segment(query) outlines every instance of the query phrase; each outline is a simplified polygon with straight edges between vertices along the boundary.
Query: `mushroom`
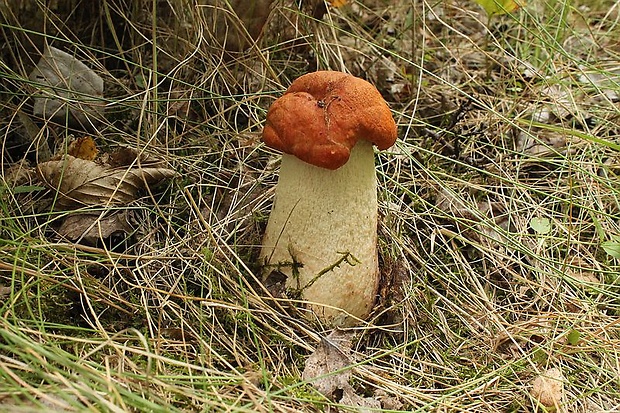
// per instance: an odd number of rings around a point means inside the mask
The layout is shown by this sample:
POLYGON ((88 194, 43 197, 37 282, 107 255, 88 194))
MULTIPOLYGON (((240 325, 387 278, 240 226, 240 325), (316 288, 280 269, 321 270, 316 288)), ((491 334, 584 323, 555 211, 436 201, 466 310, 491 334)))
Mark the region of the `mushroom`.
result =
POLYGON ((364 80, 341 72, 320 71, 304 75, 295 80, 284 94, 272 104, 268 112, 262 138, 266 145, 283 152, 274 204, 268 222, 260 255, 266 279, 274 270, 286 275, 286 287, 308 302, 308 307, 323 321, 336 326, 352 325, 368 316, 375 302, 379 279, 377 240, 378 206, 373 144, 383 151, 393 145, 397 136, 396 125, 389 108, 376 88, 364 80))

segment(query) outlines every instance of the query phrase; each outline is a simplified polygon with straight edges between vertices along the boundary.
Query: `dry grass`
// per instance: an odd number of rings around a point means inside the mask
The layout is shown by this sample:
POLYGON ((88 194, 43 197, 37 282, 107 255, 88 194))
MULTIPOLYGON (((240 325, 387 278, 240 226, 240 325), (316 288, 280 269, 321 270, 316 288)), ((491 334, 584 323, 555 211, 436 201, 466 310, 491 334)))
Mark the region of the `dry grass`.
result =
MULTIPOLYGON (((566 380, 561 412, 612 412, 620 408, 620 344, 619 214, 620 182, 618 174, 620 75, 619 4, 612 2, 548 0, 534 3, 512 16, 497 16, 489 20, 473 2, 364 1, 330 11, 322 20, 313 19, 289 2, 278 1, 262 43, 228 61, 220 49, 209 44, 209 28, 199 8, 181 1, 131 3, 109 0, 73 11, 30 5, 18 18, 2 5, 2 134, 4 147, 0 201, 0 401, 12 411, 52 410, 57 411, 326 411, 332 404, 300 379, 305 360, 328 328, 300 318, 289 300, 273 300, 259 282, 256 258, 277 178, 277 154, 260 144, 260 133, 267 107, 297 75, 317 69, 345 70, 374 82, 390 103, 400 130, 397 146, 378 156, 381 208, 380 241, 385 284, 374 318, 355 332, 354 388, 363 396, 380 398, 386 411, 545 411, 530 394, 533 380, 549 368, 560 368, 566 380), (45 42, 74 52, 105 79, 106 122, 90 132, 102 151, 125 144, 162 158, 181 175, 174 181, 128 206, 134 233, 89 247, 60 239, 56 231, 66 212, 50 212, 48 191, 33 190, 28 180, 16 183, 12 167, 23 157, 35 163, 34 144, 20 140, 25 132, 17 112, 30 114, 32 87, 27 80, 43 38, 32 33, 45 33, 45 42), (46 26, 36 25, 45 13, 46 26)), ((50 143, 61 149, 68 133, 80 136, 85 132, 34 120, 50 143)))

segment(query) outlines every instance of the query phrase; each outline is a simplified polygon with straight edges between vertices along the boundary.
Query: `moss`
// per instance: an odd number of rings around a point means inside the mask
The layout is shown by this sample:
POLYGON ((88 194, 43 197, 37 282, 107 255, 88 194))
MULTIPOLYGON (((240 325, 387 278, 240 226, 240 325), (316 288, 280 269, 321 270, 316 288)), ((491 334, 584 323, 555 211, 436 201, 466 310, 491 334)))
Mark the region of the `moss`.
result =
POLYGON ((296 400, 312 404, 316 408, 323 408, 330 402, 310 384, 303 383, 301 377, 289 376, 281 376, 277 378, 277 382, 281 385, 283 390, 293 398, 296 400))

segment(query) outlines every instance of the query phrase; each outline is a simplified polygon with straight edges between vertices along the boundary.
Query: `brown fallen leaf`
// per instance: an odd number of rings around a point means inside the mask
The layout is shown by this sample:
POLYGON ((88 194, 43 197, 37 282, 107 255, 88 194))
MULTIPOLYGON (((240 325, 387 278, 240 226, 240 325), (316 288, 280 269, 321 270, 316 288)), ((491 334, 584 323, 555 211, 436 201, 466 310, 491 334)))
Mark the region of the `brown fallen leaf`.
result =
POLYGON ((351 374, 351 369, 347 369, 352 363, 349 357, 350 351, 350 343, 346 345, 347 341, 343 344, 338 342, 347 339, 346 333, 340 330, 336 329, 327 337, 322 338, 314 353, 306 360, 306 364, 301 378, 310 382, 320 393, 333 400, 337 394, 349 385, 349 381, 351 374))
POLYGON ((347 406, 357 407, 359 412, 369 412, 382 407, 379 400, 358 395, 349 383, 353 363, 350 358, 351 340, 351 333, 336 329, 326 337, 322 338, 314 353, 308 358, 302 375, 302 379, 309 382, 322 394, 331 400, 347 406))
POLYGON ((65 155, 62 159, 45 162, 38 165, 37 171, 43 182, 47 186, 58 193, 56 205, 57 209, 69 210, 86 206, 100 206, 125 205, 137 199, 141 191, 150 186, 154 186, 177 175, 175 171, 163 167, 157 163, 152 162, 144 163, 134 161, 133 165, 113 166, 109 163, 105 164, 98 163, 90 160, 80 159, 70 155, 65 155))
POLYGON ((103 217, 98 213, 72 214, 65 218, 57 232, 62 236, 71 241, 77 241, 89 245, 96 245, 98 241, 106 239, 116 234, 124 234, 131 233, 134 229, 129 222, 128 215, 128 211, 118 211, 103 217))
POLYGON ((550 368, 535 379, 532 385, 531 394, 535 399, 547 408, 558 408, 562 401, 564 394, 564 377, 561 370, 558 368, 550 368))
POLYGON ((76 139, 71 142, 67 150, 67 154, 75 157, 86 160, 93 160, 97 157, 98 151, 96 144, 93 138, 88 136, 84 136, 76 139))
POLYGON ((367 413, 376 412, 377 410, 382 408, 381 402, 378 400, 373 398, 360 396, 355 391, 352 386, 349 385, 343 389, 343 394, 342 398, 337 403, 347 406, 356 407, 356 411, 360 413, 367 413))

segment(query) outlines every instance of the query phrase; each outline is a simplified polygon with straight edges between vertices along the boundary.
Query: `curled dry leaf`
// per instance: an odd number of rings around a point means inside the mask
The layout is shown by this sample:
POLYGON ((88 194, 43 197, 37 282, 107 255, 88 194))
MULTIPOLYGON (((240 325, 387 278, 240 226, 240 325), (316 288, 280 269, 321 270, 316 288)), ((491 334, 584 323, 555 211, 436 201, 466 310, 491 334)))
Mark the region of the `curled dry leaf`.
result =
POLYGON ((148 159, 137 160, 135 151, 124 149, 111 154, 108 158, 106 163, 99 163, 66 155, 62 159, 45 162, 38 165, 38 173, 45 185, 57 192, 58 196, 56 204, 57 208, 69 210, 86 206, 100 206, 125 205, 137 199, 141 191, 150 186, 154 186, 165 180, 176 176, 176 172, 148 159))
POLYGON ((539 376, 534 380, 532 389, 531 390, 531 395, 543 405, 546 407, 556 407, 560 405, 564 394, 564 378, 560 368, 551 368, 539 376))
POLYGON ((76 139, 72 141, 67 149, 67 154, 68 154, 77 158, 88 160, 95 160, 99 152, 96 146, 96 144, 93 138, 88 136, 84 136, 76 139))

